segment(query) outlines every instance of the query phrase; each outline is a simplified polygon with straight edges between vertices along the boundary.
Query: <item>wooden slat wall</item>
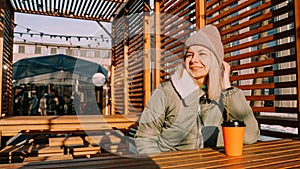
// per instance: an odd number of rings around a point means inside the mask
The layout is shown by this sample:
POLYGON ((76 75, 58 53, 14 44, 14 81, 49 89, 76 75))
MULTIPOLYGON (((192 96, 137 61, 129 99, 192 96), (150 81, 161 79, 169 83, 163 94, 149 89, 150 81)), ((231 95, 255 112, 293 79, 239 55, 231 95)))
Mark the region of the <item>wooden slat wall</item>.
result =
POLYGON ((296 136, 297 132, 288 134, 282 130, 274 132, 269 130, 270 126, 279 125, 285 127, 299 128, 297 118, 298 113, 297 102, 297 93, 298 87, 296 77, 297 69, 295 48, 294 7, 292 1, 269 0, 257 0, 239 1, 235 0, 219 1, 213 0, 206 3, 207 15, 207 24, 215 24, 221 32, 225 50, 225 60, 231 64, 233 73, 231 80, 235 85, 243 90, 260 124, 263 135, 281 137, 287 137, 296 136))
MULTIPOLYGON (((299 132, 298 107, 299 89, 297 61, 296 45, 299 40, 295 35, 297 26, 295 13, 296 5, 294 1, 268 0, 214 0, 204 1, 198 0, 192 1, 176 0, 161 0, 155 2, 155 12, 159 12, 159 16, 155 14, 155 30, 160 36, 155 35, 155 42, 161 46, 156 51, 155 66, 154 70, 160 70, 159 82, 163 82, 169 79, 178 65, 182 60, 183 41, 205 23, 199 22, 199 18, 203 18, 203 10, 206 17, 205 24, 215 24, 220 30, 225 51, 225 60, 231 64, 233 73, 231 77, 232 84, 242 89, 260 124, 262 134, 267 136, 286 137, 297 136, 299 132), (284 128, 277 131, 272 131, 267 128, 276 124, 284 128), (199 11, 202 6, 206 9, 199 11)), ((115 43, 114 48, 114 59, 115 73, 113 98, 117 112, 122 113, 127 112, 141 112, 144 106, 142 101, 143 79, 143 72, 145 56, 142 52, 144 39, 142 33, 143 27, 140 21, 144 20, 143 15, 119 22, 117 18, 114 24, 115 43), (128 31, 128 38, 125 36, 128 31)), ((132 3, 128 2, 126 8, 128 14, 135 13, 139 8, 139 3, 132 3)))
MULTIPOLYGON (((156 69, 160 69, 160 82, 167 81, 175 71, 178 64, 182 62, 183 50, 183 45, 185 40, 190 34, 196 30, 196 18, 195 20, 196 15, 195 11, 196 5, 195 1, 189 0, 188 1, 184 0, 180 0, 176 1, 172 0, 164 0, 160 1, 157 1, 156 7, 160 10, 154 10, 160 13, 159 21, 157 18, 156 21, 155 26, 158 27, 160 36, 159 41, 160 45, 159 61, 160 65, 156 65, 156 69)), ((156 58, 158 55, 156 53, 156 58)))
POLYGON ((298 135, 300 135, 300 94, 299 89, 300 83, 299 78, 300 80, 300 65, 299 67, 300 59, 299 55, 300 53, 300 16, 300 2, 298 1, 294 1, 294 10, 295 26, 295 30, 296 30, 295 34, 296 44, 295 48, 296 48, 295 52, 297 55, 297 73, 298 89, 298 100, 297 104, 298 110, 298 135))
MULTIPOLYGON (((280 137, 290 137, 299 135, 299 122, 298 118, 299 114, 299 85, 297 71, 297 57, 299 57, 299 52, 294 52, 298 49, 295 47, 297 42, 299 49, 299 30, 298 31, 298 37, 295 37, 297 25, 299 29, 299 21, 295 24, 295 19, 299 18, 299 3, 294 0, 287 1, 277 0, 206 0, 205 7, 206 24, 215 24, 220 30, 225 51, 225 60, 231 64, 233 73, 231 77, 232 84, 242 89, 260 124, 262 135, 280 137), (272 131, 268 128, 277 125, 281 127, 278 131, 272 131), (295 10, 297 10, 298 16, 295 16, 295 10)), ((168 80, 182 56, 182 43, 190 33, 195 31, 197 26, 202 24, 197 23, 197 16, 194 11, 202 12, 194 9, 202 5, 200 0, 196 1, 170 0, 157 0, 155 3, 155 11, 160 13, 160 17, 155 17, 156 21, 160 28, 156 31, 162 36, 156 37, 156 44, 160 43, 160 53, 155 55, 160 57, 159 63, 160 75, 160 82, 168 80)))
POLYGON ((122 16, 125 14, 125 10, 122 10, 112 24, 113 32, 113 41, 112 66, 115 68, 112 70, 113 76, 114 74, 112 81, 112 92, 111 97, 112 101, 112 114, 119 113, 123 113, 124 111, 124 60, 125 46, 124 41, 126 34, 125 33, 126 26, 125 17, 122 16))
POLYGON ((143 102, 144 82, 144 35, 145 37, 144 30, 144 16, 143 12, 141 13, 144 9, 144 4, 141 0, 136 2, 130 1, 133 3, 128 3, 128 14, 129 34, 128 67, 128 91, 129 93, 128 108, 129 113, 138 113, 142 112, 144 107, 143 102))
MULTIPOLYGON (((112 92, 113 98, 114 109, 115 113, 125 114, 140 113, 144 110, 144 99, 145 91, 151 91, 147 89, 144 83, 145 79, 151 79, 148 77, 144 77, 148 74, 145 74, 145 67, 150 67, 150 61, 145 63, 145 51, 150 50, 150 45, 149 49, 145 49, 145 42, 146 44, 145 35, 145 12, 148 12, 146 6, 147 6, 146 1, 128 1, 123 10, 115 19, 113 23, 114 47, 113 59, 114 73, 114 78, 112 81, 114 88, 112 92)), ((151 87, 149 84, 148 88, 151 87)))
POLYGON ((10 115, 11 115, 12 109, 12 62, 13 48, 13 44, 14 14, 13 9, 9 1, 1 0, 0 1, 0 33, 1 39, 0 46, 1 52, 0 52, 2 57, 0 66, 1 66, 2 79, 1 86, 1 111, 0 116, 1 118, 1 114, 10 115))

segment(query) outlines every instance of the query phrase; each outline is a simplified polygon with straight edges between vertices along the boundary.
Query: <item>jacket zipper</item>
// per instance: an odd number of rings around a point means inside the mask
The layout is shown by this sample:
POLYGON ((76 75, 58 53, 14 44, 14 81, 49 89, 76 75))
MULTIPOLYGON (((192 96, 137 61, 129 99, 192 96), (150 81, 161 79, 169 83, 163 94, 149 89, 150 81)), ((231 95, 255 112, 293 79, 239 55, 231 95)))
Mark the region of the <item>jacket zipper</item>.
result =
POLYGON ((201 147, 203 140, 202 134, 201 130, 204 125, 202 120, 201 117, 201 109, 200 104, 198 104, 197 113, 198 114, 197 117, 197 125, 198 129, 197 142, 197 148, 201 148, 202 146, 201 147))

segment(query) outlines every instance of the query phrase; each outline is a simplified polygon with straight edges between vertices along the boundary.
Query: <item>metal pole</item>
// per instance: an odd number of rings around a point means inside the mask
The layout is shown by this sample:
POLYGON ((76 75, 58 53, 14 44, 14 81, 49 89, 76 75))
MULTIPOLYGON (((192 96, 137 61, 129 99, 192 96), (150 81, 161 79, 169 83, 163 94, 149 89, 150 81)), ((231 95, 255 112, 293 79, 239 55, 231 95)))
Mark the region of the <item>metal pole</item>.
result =
POLYGON ((103 26, 101 22, 97 22, 99 25, 107 34, 108 35, 109 35, 111 39, 112 37, 112 36, 110 32, 103 26))

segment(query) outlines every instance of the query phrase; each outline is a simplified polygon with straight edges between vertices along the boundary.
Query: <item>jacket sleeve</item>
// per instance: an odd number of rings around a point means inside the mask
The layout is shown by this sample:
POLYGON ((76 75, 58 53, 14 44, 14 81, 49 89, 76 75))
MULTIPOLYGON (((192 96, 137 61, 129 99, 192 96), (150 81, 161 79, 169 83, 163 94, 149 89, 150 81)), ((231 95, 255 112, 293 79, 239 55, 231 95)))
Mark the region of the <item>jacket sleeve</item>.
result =
POLYGON ((240 89, 236 88, 232 89, 224 92, 225 96, 225 107, 226 105, 230 113, 230 119, 242 121, 246 124, 245 133, 244 143, 246 144, 250 144, 254 143, 258 140, 260 133, 257 121, 252 110, 243 93, 240 89))
POLYGON ((165 95, 161 86, 155 90, 151 96, 139 120, 139 123, 137 132, 135 135, 135 141, 137 148, 138 153, 141 154, 148 154, 161 152, 161 151, 158 144, 158 140, 164 123, 165 117, 165 95))

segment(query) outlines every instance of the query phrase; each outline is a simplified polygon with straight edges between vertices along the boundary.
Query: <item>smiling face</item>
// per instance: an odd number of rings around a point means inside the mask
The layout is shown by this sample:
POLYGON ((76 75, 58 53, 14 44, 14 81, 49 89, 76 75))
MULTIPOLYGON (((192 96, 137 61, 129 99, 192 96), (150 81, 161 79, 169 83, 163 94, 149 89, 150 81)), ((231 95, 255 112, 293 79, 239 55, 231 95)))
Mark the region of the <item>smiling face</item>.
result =
POLYGON ((196 45, 189 47, 186 53, 185 58, 185 65, 188 71, 196 80, 203 84, 204 84, 208 74, 210 67, 209 69, 210 61, 210 50, 205 47, 196 45))

